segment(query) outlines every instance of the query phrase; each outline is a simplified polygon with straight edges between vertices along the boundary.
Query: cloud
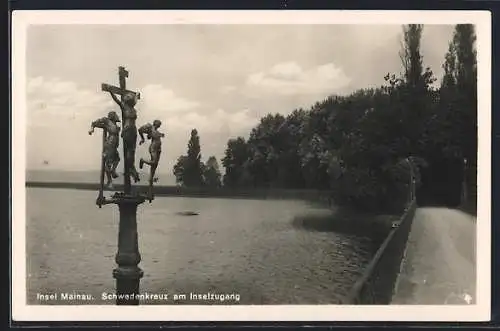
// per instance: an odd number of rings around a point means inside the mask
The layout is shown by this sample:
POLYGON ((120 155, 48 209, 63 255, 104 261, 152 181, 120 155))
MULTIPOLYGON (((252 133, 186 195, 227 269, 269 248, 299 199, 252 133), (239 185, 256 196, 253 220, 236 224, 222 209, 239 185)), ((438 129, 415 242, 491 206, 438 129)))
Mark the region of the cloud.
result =
POLYGON ((272 75, 276 78, 287 79, 291 79, 293 80, 300 79, 300 76, 303 72, 302 68, 297 64, 294 62, 284 62, 286 63, 282 63, 278 64, 271 68, 270 73, 272 75))
POLYGON ((27 117, 29 126, 43 127, 48 126, 55 127, 68 125, 68 121, 79 123, 90 120, 92 118, 101 116, 113 108, 113 102, 109 97, 100 91, 84 89, 78 86, 73 82, 61 80, 57 78, 46 79, 40 76, 28 80, 27 89, 27 117))
POLYGON ((258 123, 259 118, 251 115, 253 114, 247 109, 231 112, 221 109, 217 109, 216 111, 203 113, 197 112, 179 113, 169 118, 167 122, 167 129, 171 131, 188 132, 195 127, 201 135, 206 134, 217 134, 217 133, 230 136, 234 134, 246 134, 252 127, 258 123))
POLYGON ((344 72, 342 68, 338 67, 332 63, 329 63, 310 68, 306 70, 295 62, 284 62, 275 65, 265 72, 259 72, 249 75, 245 84, 254 90, 263 91, 285 95, 310 94, 317 94, 332 93, 349 85, 351 80, 344 72))
POLYGON ((138 108, 146 114, 165 114, 174 112, 190 110, 199 106, 199 102, 186 99, 176 95, 173 91, 158 84, 146 85, 140 90, 141 94, 141 100, 138 108))
MULTIPOLYGON (((36 126, 57 125, 69 120, 75 120, 79 123, 92 120, 105 115, 110 110, 118 111, 118 107, 107 94, 98 89, 92 90, 86 89, 70 81, 65 81, 55 78, 36 77, 29 79, 27 86, 27 101, 29 125, 36 126)), ((188 111, 199 106, 198 102, 179 97, 171 90, 160 85, 148 85, 140 89, 141 99, 136 107, 143 121, 152 120, 156 118, 168 118, 172 113, 188 111)))
MULTIPOLYGON (((107 94, 98 89, 89 89, 70 81, 66 81, 56 78, 35 77, 28 80, 27 89, 27 146, 28 168, 38 168, 43 166, 43 160, 49 160, 51 169, 97 169, 99 165, 99 156, 101 151, 99 130, 92 137, 87 134, 91 121, 104 116, 111 110, 118 111, 118 107, 107 94)), ((258 117, 247 109, 233 111, 221 109, 214 110, 204 109, 200 103, 177 96, 174 92, 160 85, 148 85, 141 89, 141 99, 137 106, 139 117, 137 126, 158 119, 163 121, 162 129, 167 135, 165 141, 165 153, 161 167, 162 171, 169 172, 174 160, 185 150, 189 133, 194 127, 198 130, 202 139, 203 154, 220 156, 228 139, 236 135, 245 135, 258 121, 258 117)), ((138 149, 138 155, 148 157, 147 148, 138 149)))
POLYGON ((221 93, 226 94, 232 92, 236 90, 236 87, 231 85, 226 85, 224 86, 220 89, 221 93))

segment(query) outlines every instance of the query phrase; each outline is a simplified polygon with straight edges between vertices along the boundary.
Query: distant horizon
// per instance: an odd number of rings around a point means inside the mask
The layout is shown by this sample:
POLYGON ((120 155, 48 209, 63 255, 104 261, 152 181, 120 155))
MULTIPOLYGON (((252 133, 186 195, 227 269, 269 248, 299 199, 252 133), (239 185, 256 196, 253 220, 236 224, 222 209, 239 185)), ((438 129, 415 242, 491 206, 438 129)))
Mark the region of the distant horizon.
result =
MULTIPOLYGON (((99 172, 102 170, 98 169, 71 169, 51 168, 26 168, 25 171, 28 172, 61 172, 82 173, 95 172, 99 172)), ((166 175, 175 177, 173 173, 169 173, 164 171, 165 172, 157 172, 158 175, 166 175)), ((221 173, 221 175, 223 175, 225 170, 222 166, 220 161, 219 163, 219 169, 221 173)), ((141 171, 138 171, 144 173, 149 173, 149 169, 145 169, 141 171)), ((123 173, 123 170, 118 169, 117 171, 119 174, 123 173)))
MULTIPOLYGON (((39 171, 42 172, 46 171, 61 172, 74 172, 78 173, 83 172, 100 172, 100 169, 90 169, 86 170, 78 169, 73 170, 71 169, 49 168, 25 168, 26 172, 31 171, 31 172, 35 172, 39 171)), ((118 170, 117 171, 118 173, 122 173, 124 171, 118 170)), ((160 173, 159 171, 159 174, 168 174, 164 172, 160 173)), ((147 168, 146 170, 141 172, 148 172, 147 168)), ((173 173, 172 176, 174 176, 173 173)))
MULTIPOLYGON (((73 170, 63 169, 28 169, 27 167, 25 171, 26 175, 26 182, 69 182, 86 183, 93 182, 98 183, 100 179, 99 176, 100 169, 83 170, 77 169, 73 170)), ((158 180, 157 185, 168 185, 177 185, 174 174, 164 173, 157 173, 158 180)), ((144 184, 149 173, 147 168, 144 170, 139 172, 141 177, 140 183, 144 184)), ((123 182, 123 171, 118 171, 120 176, 114 180, 114 183, 119 184, 123 182)))

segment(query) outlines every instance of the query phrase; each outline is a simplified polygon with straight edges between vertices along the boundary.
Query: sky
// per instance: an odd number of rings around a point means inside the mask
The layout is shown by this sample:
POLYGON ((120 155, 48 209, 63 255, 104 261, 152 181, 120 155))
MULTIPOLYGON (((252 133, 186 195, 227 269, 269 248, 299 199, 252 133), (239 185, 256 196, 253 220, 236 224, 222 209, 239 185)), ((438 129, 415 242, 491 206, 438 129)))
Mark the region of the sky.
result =
MULTIPOLYGON (((111 110, 119 110, 107 93, 101 91, 101 83, 118 84, 118 66, 125 66, 129 72, 127 88, 142 93, 136 108, 138 112, 137 126, 159 119, 163 124, 160 131, 166 133, 158 173, 170 174, 177 158, 186 152, 191 129, 196 128, 200 135, 202 158, 205 162, 213 154, 219 161, 223 157, 228 139, 240 136, 246 137, 262 116, 271 113, 287 114, 298 108, 309 108, 313 103, 333 94, 347 94, 357 89, 382 85, 385 74, 402 72, 398 53, 401 40, 401 25, 193 25, 31 25, 28 30, 27 51, 27 170, 100 170, 101 136, 99 129, 92 137, 88 135, 91 121, 104 116, 111 110)), ((432 69, 439 79, 442 75, 442 64, 453 30, 453 25, 425 25, 421 48, 424 64, 432 69)), ((137 157, 148 157, 147 145, 138 146, 137 157)))

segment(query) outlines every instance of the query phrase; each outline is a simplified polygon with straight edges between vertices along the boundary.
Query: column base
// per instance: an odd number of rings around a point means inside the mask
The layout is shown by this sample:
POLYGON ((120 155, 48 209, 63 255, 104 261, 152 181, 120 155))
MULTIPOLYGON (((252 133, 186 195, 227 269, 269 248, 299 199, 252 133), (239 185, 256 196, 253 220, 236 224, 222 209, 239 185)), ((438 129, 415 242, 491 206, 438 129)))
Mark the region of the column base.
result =
POLYGON ((116 304, 119 305, 139 305, 139 294, 140 280, 143 276, 143 271, 138 267, 124 267, 120 266, 113 270, 113 276, 116 280, 116 293, 117 297, 116 304))

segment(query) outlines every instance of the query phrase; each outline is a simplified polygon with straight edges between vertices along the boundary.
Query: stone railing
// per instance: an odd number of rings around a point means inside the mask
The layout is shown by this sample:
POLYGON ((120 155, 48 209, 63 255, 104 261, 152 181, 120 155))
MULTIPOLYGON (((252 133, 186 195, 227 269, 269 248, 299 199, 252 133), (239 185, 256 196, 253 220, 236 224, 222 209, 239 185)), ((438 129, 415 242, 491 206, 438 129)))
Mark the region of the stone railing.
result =
POLYGON ((399 221, 393 224, 393 228, 388 235, 365 270, 362 276, 355 284, 349 293, 347 297, 343 300, 343 304, 390 304, 398 277, 413 219, 415 214, 416 206, 416 202, 414 198, 399 221))
POLYGON ((415 180, 412 163, 408 160, 411 172, 409 190, 409 197, 407 206, 399 220, 392 224, 392 228, 387 236, 364 271, 362 277, 356 282, 342 302, 344 304, 381 305, 390 304, 395 290, 398 277, 400 273, 408 239, 417 206, 415 192, 415 180))

